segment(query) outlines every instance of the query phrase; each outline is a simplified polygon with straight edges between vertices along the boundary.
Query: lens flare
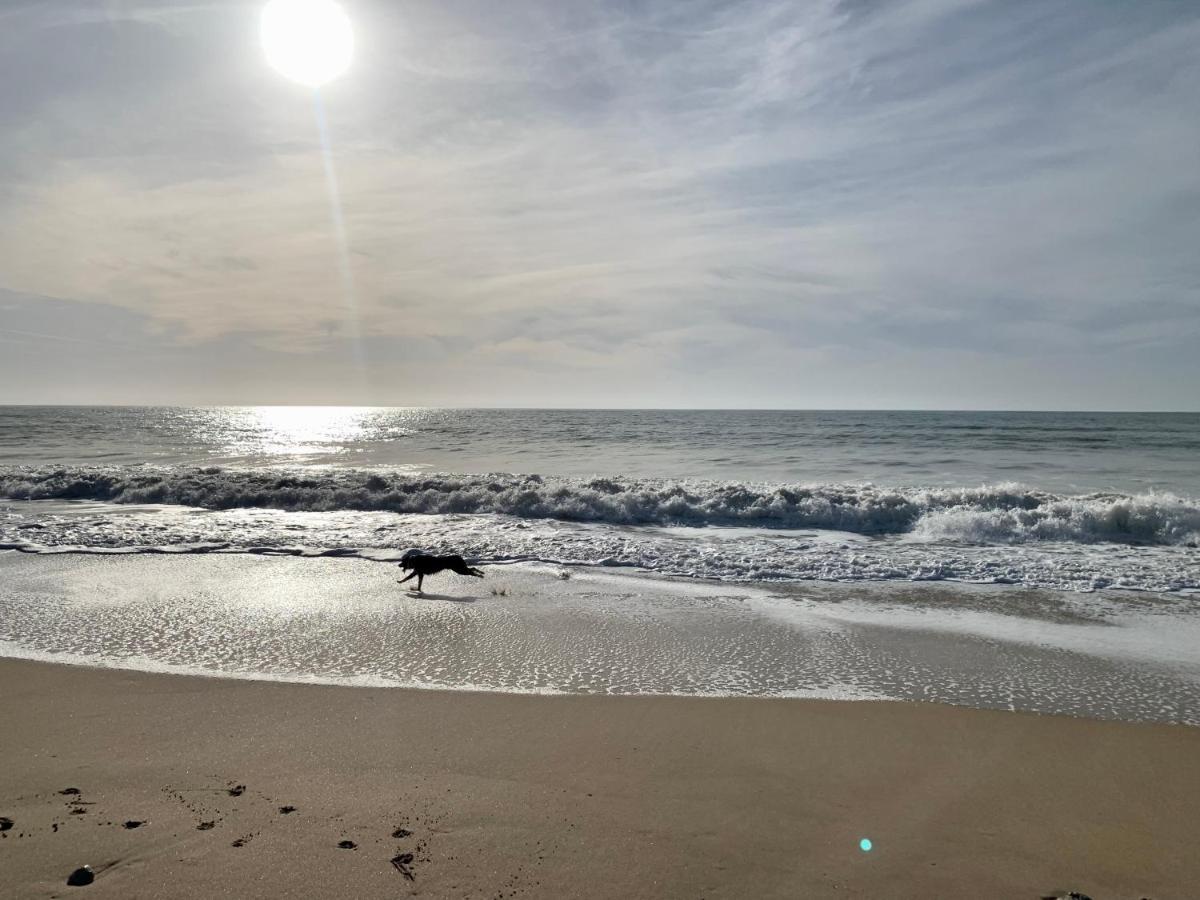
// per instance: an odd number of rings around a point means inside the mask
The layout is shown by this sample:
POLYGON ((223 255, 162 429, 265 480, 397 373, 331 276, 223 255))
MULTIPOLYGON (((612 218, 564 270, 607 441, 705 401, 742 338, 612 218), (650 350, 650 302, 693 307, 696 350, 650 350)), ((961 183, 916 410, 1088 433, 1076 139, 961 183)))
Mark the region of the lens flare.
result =
POLYGON ((872 841, 868 838, 862 838, 859 842, 860 849, 864 852, 870 852, 873 847, 872 841))

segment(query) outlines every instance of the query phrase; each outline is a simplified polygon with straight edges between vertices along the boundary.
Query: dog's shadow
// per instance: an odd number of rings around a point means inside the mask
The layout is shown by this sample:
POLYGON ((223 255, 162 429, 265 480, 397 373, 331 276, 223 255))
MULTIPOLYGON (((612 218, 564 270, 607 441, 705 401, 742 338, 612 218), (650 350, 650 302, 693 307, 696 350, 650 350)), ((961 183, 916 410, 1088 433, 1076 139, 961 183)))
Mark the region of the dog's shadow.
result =
POLYGON ((456 596, 419 592, 415 590, 406 591, 406 596, 412 599, 417 599, 461 603, 474 603, 482 598, 471 596, 456 596))

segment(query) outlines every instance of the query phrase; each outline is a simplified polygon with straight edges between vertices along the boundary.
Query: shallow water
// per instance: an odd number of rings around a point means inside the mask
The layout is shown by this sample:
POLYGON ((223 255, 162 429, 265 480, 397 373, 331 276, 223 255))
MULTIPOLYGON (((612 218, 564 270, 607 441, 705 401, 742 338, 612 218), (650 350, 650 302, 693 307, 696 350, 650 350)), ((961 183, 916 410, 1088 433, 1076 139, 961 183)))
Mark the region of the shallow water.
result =
POLYGON ((1200 617, 1169 598, 1133 597, 1129 601, 1000 589, 908 589, 828 587, 781 596, 758 588, 579 571, 564 581, 556 569, 532 566, 492 566, 484 582, 439 575, 423 598, 406 595, 395 583, 396 569, 367 561, 239 556, 38 556, 0 555, 0 653, 9 656, 157 671, 343 684, 550 693, 725 695, 917 700, 993 708, 1200 725, 1200 617))

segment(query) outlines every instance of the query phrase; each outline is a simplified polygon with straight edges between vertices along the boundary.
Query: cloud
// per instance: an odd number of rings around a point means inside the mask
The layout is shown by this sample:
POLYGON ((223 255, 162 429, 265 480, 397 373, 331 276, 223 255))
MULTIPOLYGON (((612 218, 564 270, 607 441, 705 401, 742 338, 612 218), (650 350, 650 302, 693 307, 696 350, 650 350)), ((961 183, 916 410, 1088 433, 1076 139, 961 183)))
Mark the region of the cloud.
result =
MULTIPOLYGON (((1154 354, 1166 404, 1195 404, 1177 385, 1200 376, 1200 364, 1181 351, 1200 336, 1200 172, 1197 168, 1200 13, 1163 2, 1116 10, 1082 2, 990 3, 956 1, 554 4, 346 4, 360 29, 359 60, 324 96, 347 244, 338 245, 311 98, 264 69, 255 44, 255 9, 237 3, 144 10, 28 6, 6 19, 9 43, 35 48, 9 60, 25 89, 0 89, 0 107, 17 125, 0 139, 0 285, 127 311, 177 345, 322 360, 321 373, 354 389, 391 378, 399 347, 421 348, 423 372, 449 399, 619 403, 630 389, 663 403, 817 405, 870 402, 870 384, 829 377, 830 365, 885 372, 906 404, 1027 405, 1044 398, 1030 370, 1071 384, 1070 403, 1109 406, 1111 354, 1154 354), (936 388, 942 368, 971 360, 954 395, 936 388)), ((278 378, 303 379, 309 368, 280 365, 278 378)))

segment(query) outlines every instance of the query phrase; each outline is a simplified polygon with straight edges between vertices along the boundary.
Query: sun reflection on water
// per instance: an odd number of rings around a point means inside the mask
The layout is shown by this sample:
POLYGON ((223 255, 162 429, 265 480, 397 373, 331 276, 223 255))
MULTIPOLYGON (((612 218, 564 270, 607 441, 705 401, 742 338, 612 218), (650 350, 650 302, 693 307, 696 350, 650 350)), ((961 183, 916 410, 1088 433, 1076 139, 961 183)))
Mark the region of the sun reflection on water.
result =
POLYGON ((384 410, 370 407, 336 406, 258 406, 254 407, 229 407, 206 410, 205 437, 218 444, 228 456, 237 459, 277 460, 281 462, 320 462, 324 457, 333 462, 352 454, 365 454, 372 445, 398 440, 412 433, 415 427, 427 414, 426 410, 384 410))

